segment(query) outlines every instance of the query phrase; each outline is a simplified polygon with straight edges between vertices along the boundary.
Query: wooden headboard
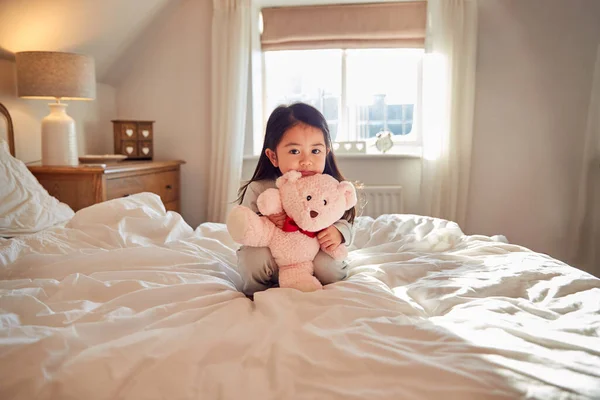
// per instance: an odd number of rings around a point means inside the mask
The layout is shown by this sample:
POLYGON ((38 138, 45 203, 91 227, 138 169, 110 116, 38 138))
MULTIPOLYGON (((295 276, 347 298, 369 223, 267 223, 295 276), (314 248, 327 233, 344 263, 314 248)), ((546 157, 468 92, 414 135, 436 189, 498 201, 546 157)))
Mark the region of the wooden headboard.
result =
POLYGON ((8 111, 5 106, 0 103, 0 138, 5 139, 8 143, 10 152, 15 158, 15 152, 14 133, 12 119, 8 111))

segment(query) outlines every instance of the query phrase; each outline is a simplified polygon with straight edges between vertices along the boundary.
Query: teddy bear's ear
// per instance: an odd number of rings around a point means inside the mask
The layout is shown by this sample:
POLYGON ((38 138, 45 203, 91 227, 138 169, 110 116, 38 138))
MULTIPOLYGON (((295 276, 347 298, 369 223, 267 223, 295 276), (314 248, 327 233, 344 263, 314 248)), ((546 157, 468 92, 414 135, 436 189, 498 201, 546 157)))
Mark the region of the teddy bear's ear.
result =
POLYGON ((281 188, 284 184, 289 183, 287 182, 292 183, 298 180, 302 175, 299 171, 291 170, 286 173, 280 177, 276 180, 276 184, 277 188, 281 188))
POLYGON ((339 189, 343 194, 346 201, 346 210, 347 210, 353 207, 357 204, 357 197, 355 187, 350 182, 346 181, 339 182, 339 189))

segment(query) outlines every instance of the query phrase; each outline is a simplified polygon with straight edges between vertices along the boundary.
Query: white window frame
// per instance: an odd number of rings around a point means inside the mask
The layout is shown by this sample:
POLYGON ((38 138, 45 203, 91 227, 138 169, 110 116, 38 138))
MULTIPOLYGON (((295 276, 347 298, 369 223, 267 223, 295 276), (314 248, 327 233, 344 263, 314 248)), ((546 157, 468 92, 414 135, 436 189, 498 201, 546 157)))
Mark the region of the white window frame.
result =
MULTIPOLYGON (((387 154, 392 155, 405 155, 413 157, 419 155, 422 144, 421 119, 422 89, 423 63, 422 57, 418 67, 417 78, 417 98, 413 112, 413 123, 411 133, 404 135, 392 135, 394 146, 387 154)), ((252 144, 253 154, 248 156, 259 156, 261 152, 262 148, 266 125, 269 117, 272 110, 267 110, 265 106, 266 102, 266 79, 265 52, 261 52, 261 60, 262 104, 253 106, 262 108, 262 128, 260 131, 254 130, 251 135, 247 135, 247 139, 251 136, 252 144)), ((341 117, 338 126, 338 130, 346 129, 349 124, 349 114, 347 104, 347 84, 346 80, 347 70, 347 49, 342 49, 342 64, 340 105, 341 117)), ((353 154, 352 157, 363 156, 372 157, 384 154, 380 153, 368 153, 366 154, 353 154)), ((375 137, 367 139, 368 144, 375 141, 375 137)))

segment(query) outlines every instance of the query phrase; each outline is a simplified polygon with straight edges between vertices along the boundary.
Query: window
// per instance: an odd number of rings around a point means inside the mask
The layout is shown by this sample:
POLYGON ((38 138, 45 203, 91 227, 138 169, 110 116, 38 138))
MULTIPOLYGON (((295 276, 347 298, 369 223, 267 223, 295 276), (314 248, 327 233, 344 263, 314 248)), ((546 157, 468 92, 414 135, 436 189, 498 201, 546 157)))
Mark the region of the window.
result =
POLYGON ((333 141, 353 141, 374 138, 381 130, 390 130, 394 135, 395 141, 412 142, 418 141, 419 135, 415 128, 414 114, 419 92, 419 79, 423 49, 357 49, 347 50, 335 49, 333 50, 302 50, 268 51, 264 52, 265 105, 266 117, 277 105, 300 101, 311 104, 323 113, 329 125, 333 141))
POLYGON ((313 105, 323 113, 329 125, 332 137, 336 136, 340 117, 342 54, 342 50, 300 50, 296 51, 269 51, 264 53, 265 72, 266 112, 266 119, 274 108, 281 104, 288 104, 299 101, 313 105))

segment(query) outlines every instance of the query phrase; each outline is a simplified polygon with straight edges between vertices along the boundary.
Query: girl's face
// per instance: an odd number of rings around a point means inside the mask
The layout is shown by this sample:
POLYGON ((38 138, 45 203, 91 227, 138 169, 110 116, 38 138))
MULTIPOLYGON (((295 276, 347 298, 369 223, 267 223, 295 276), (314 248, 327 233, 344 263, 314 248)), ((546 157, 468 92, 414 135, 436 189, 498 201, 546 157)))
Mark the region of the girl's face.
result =
POLYGON ((312 175, 323 172, 325 168, 326 158, 328 151, 326 147, 323 132, 319 129, 303 123, 299 123, 286 131, 275 150, 267 149, 266 154, 274 166, 279 168, 282 174, 291 170, 295 170, 301 172, 303 176, 312 175))

